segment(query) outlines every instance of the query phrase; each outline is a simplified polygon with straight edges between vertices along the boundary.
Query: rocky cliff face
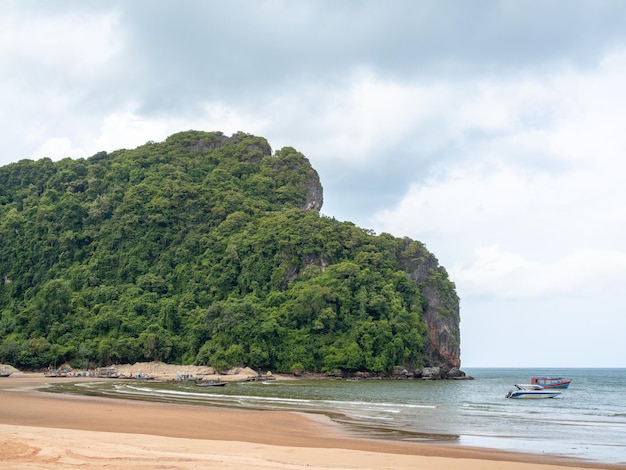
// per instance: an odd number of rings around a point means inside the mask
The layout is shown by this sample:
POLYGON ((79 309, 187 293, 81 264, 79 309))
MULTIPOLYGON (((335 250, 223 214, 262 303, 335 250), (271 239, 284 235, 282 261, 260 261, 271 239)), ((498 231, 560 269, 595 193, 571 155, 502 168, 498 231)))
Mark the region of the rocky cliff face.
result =
POLYGON ((437 259, 419 242, 407 240, 407 249, 400 262, 401 266, 418 285, 425 299, 423 317, 425 323, 428 330, 428 338, 427 355, 429 363, 424 364, 428 367, 460 368, 460 326, 459 299, 456 293, 454 283, 450 281, 444 268, 440 266, 437 259))
POLYGON ((307 194, 307 198, 305 204, 300 208, 307 211, 315 210, 320 211, 323 204, 323 189, 316 171, 310 175, 306 184, 308 189, 307 194))
POLYGON ((460 367, 460 331, 459 324, 460 320, 458 302, 453 310, 442 308, 442 293, 436 287, 426 282, 422 289, 423 294, 427 301, 427 307, 424 312, 424 320, 428 330, 429 343, 428 348, 428 355, 431 363, 426 365, 433 367, 460 367))

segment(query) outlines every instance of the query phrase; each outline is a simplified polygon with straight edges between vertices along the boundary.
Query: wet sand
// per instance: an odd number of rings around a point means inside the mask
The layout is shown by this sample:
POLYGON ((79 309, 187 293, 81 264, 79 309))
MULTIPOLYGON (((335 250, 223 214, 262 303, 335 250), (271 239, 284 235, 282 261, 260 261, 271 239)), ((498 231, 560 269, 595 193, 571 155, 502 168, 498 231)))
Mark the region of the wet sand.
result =
POLYGON ((613 469, 623 467, 585 462, 543 455, 514 453, 454 445, 438 445, 359 438, 354 438, 327 417, 280 411, 257 411, 55 394, 32 390, 48 383, 59 382, 97 380, 86 378, 50 378, 37 373, 0 378, 0 467, 15 469, 53 469, 63 468, 100 469, 193 469, 203 468, 220 469, 371 469, 494 470, 498 469, 537 470, 580 468, 613 469))

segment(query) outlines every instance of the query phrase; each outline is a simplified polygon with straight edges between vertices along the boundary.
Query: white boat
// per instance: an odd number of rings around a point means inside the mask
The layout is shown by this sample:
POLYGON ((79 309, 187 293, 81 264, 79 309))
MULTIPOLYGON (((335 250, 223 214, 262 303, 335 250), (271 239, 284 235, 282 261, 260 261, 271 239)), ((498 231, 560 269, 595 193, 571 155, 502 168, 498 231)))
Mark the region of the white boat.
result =
POLYGON ((545 389, 538 385, 530 384, 515 384, 515 388, 511 390, 507 393, 506 398, 527 399, 553 398, 562 394, 562 392, 557 390, 551 389, 545 389))

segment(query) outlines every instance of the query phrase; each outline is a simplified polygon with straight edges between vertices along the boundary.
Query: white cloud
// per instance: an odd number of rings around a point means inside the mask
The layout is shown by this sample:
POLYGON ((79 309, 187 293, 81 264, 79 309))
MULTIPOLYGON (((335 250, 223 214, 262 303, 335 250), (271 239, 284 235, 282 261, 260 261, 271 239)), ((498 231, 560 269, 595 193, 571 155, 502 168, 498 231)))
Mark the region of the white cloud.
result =
POLYGON ((477 248, 465 264, 453 266, 449 269, 450 275, 461 288, 464 297, 486 297, 492 299, 514 299, 559 298, 565 295, 575 297, 598 293, 596 287, 614 283, 616 279, 624 279, 626 275, 626 252, 603 250, 586 250, 573 252, 564 257, 551 261, 527 259, 516 253, 506 252, 496 245, 477 248))
POLYGON ((126 110, 106 115, 104 120, 96 135, 90 136, 86 135, 84 143, 92 146, 90 154, 100 151, 112 151, 121 148, 131 149, 150 141, 159 141, 165 139, 169 134, 182 130, 176 125, 185 125, 176 118, 151 119, 143 117, 132 110, 126 110))
POLYGON ((80 11, 48 15, 44 14, 46 9, 30 9, 23 10, 7 8, 0 19, 0 116, 0 138, 6 146, 7 152, 1 156, 3 163, 23 158, 50 157, 56 159, 68 156, 84 156, 85 145, 78 136, 91 132, 101 118, 98 114, 98 110, 83 108, 86 96, 96 83, 102 83, 114 68, 112 64, 123 48, 124 35, 119 28, 119 14, 114 12, 99 14, 80 11))
MULTIPOLYGON (((69 13, 56 16, 6 16, 0 20, 0 66, 6 69, 29 71, 36 74, 37 70, 56 69, 65 77, 76 74, 90 76, 96 68, 103 66, 112 59, 121 48, 120 35, 116 30, 120 16, 115 12, 105 14, 87 14, 69 13)), ((38 81, 44 78, 54 79, 54 77, 33 76, 38 81)))
POLYGON ((40 158, 47 157, 56 160, 70 156, 82 156, 82 149, 78 149, 74 148, 70 139, 66 137, 54 137, 45 141, 35 152, 35 158, 40 158))
POLYGON ((621 84, 626 80, 625 54, 621 52, 606 58, 597 70, 583 74, 565 70, 543 82, 537 78, 521 82, 518 94, 514 82, 492 82, 471 87, 472 93, 456 93, 458 104, 449 110, 449 136, 456 136, 457 155, 430 169, 430 177, 423 182, 415 182, 399 203, 374 215, 371 224, 378 231, 407 235, 425 242, 449 270, 460 291, 466 296, 486 296, 490 298, 533 298, 554 295, 592 293, 595 287, 615 279, 626 279, 626 188, 622 182, 626 169, 626 135, 619 128, 626 119, 626 92, 621 84), (487 138, 476 137, 475 132, 484 132, 487 138))
MULTIPOLYGON (((361 73, 356 75, 352 81, 345 84, 345 88, 336 90, 321 98, 330 105, 317 120, 324 133, 328 136, 325 145, 332 149, 330 153, 351 161, 361 161, 365 158, 379 158, 417 129, 433 126, 432 120, 441 120, 436 111, 452 103, 450 90, 437 85, 429 86, 420 86, 380 80, 368 73, 361 73)), ((425 138, 420 145, 429 146, 425 138)))
POLYGON ((50 137, 33 153, 33 158, 49 157, 55 159, 66 157, 88 157, 100 151, 112 151, 123 148, 131 149, 144 144, 149 141, 160 141, 177 132, 188 130, 219 130, 228 135, 241 131, 248 132, 261 129, 266 125, 263 120, 228 107, 221 103, 207 103, 203 105, 204 113, 196 117, 187 117, 183 115, 145 117, 138 113, 135 105, 128 105, 128 109, 103 116, 101 126, 96 130, 84 129, 73 134, 73 139, 66 137, 50 137))

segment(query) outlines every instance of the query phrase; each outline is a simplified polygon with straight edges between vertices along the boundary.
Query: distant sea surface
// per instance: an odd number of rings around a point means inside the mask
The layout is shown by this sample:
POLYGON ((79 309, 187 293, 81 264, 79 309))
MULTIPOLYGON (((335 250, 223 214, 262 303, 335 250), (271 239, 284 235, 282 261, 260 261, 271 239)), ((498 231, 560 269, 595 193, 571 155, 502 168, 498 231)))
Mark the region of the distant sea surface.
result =
POLYGON ((626 464, 626 369, 570 369, 472 368, 463 370, 475 379, 466 381, 378 380, 306 380, 230 383, 224 387, 197 387, 192 382, 106 381, 61 385, 54 391, 146 400, 241 408, 287 410, 328 414, 354 433, 372 437, 422 442, 437 442, 532 453, 565 456, 601 463, 626 464), (531 376, 565 377, 572 380, 572 385, 557 398, 536 400, 505 399, 505 394, 517 383, 529 383, 531 376))

